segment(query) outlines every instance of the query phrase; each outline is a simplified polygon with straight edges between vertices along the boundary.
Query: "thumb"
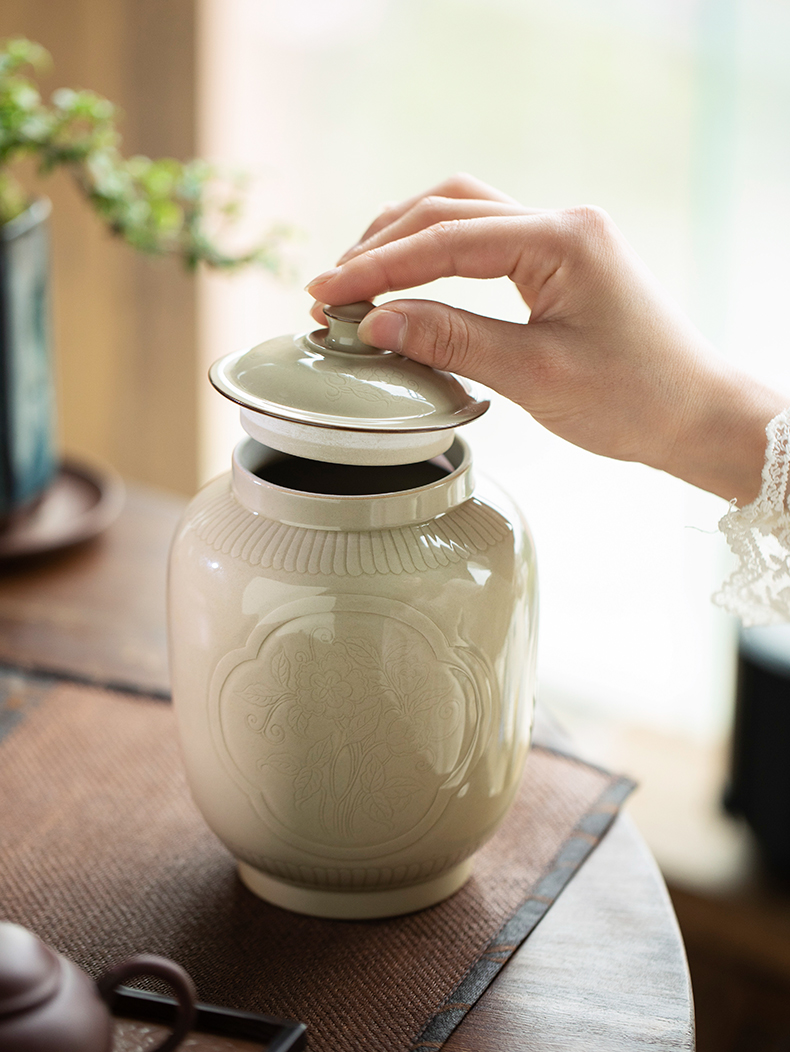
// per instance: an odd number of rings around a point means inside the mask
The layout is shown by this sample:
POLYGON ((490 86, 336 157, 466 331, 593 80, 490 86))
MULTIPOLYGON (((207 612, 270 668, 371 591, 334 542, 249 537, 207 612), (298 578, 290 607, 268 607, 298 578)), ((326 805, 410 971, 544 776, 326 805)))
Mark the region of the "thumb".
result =
POLYGON ((399 300, 390 302, 370 312, 359 325, 359 338, 364 342, 379 348, 398 352, 420 363, 442 370, 454 372, 513 397, 513 389, 521 386, 513 368, 528 369, 528 360, 522 355, 532 341, 526 325, 488 318, 432 301, 422 300, 399 300), (516 355, 522 358, 520 363, 513 362, 516 355))

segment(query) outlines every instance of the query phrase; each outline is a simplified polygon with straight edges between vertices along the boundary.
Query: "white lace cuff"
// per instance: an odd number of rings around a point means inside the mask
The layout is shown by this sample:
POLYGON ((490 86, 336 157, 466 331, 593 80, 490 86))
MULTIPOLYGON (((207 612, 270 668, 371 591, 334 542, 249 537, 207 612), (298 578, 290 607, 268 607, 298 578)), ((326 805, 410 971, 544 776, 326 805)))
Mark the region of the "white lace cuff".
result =
POLYGON ((790 621, 790 511, 788 507, 788 478, 790 474, 790 407, 773 419, 766 428, 767 443, 761 490, 755 501, 740 510, 734 504, 718 524, 730 547, 740 562, 738 567, 713 597, 713 601, 740 618, 745 625, 770 624, 790 621))

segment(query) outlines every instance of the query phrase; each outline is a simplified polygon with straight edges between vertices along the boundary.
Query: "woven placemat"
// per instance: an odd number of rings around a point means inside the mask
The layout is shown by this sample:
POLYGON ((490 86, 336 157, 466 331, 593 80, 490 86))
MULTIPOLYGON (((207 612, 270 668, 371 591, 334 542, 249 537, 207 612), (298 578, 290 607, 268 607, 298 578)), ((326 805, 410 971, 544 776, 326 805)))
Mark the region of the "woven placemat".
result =
POLYGON ((323 1052, 395 1052, 439 1048, 515 950, 537 924, 608 827, 633 783, 570 757, 541 748, 532 749, 519 797, 501 829, 476 857, 473 877, 457 894, 436 907, 403 917, 369 922, 328 921, 299 916, 257 900, 237 879, 233 859, 208 829, 191 801, 183 776, 171 706, 161 701, 20 675, 0 674, 0 916, 23 923, 94 976, 131 953, 150 952, 167 955, 187 967, 203 1001, 304 1021, 309 1027, 309 1048, 323 1052))

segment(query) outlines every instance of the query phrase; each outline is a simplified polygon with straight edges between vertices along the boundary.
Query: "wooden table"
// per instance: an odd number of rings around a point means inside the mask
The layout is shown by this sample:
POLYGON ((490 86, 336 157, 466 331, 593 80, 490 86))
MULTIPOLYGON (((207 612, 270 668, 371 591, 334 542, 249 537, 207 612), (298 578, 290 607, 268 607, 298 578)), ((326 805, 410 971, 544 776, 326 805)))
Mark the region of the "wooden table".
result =
MULTIPOLYGON (((603 841, 534 932, 444 1046, 447 1052, 600 1052, 655 1050, 690 1050, 694 1048, 691 991, 683 946, 667 892, 655 863, 627 814, 619 816, 603 841)), ((102 536, 76 549, 5 569, 0 580, 0 664, 147 694, 168 695, 164 599, 166 553, 184 503, 178 498, 133 486, 120 519, 102 536)), ((559 732, 548 718, 539 718, 535 736, 556 745, 559 732)))
POLYGON ((590 727, 577 719, 572 730, 587 747, 594 736, 597 761, 635 777, 641 785, 629 808, 662 870, 681 926, 694 984, 699 1052, 762 1052, 790 1048, 790 885, 767 870, 748 825, 723 811, 722 801, 730 770, 730 743, 726 738, 703 741, 614 722, 590 727))

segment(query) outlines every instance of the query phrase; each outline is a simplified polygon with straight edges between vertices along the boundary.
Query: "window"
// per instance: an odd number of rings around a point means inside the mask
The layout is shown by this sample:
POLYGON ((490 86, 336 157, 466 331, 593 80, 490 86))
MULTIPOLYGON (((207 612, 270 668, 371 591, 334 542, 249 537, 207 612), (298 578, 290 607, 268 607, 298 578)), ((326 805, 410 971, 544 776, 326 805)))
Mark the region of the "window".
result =
MULTIPOLYGON (((790 389, 784 304, 790 284, 790 130, 786 127, 790 74, 786 61, 790 12, 774 0, 560 0, 550 5, 518 0, 203 0, 203 150, 259 174, 256 222, 285 221, 304 231, 293 245, 298 280, 291 287, 253 275, 204 279, 204 351, 207 362, 236 347, 309 326, 303 281, 327 267, 367 225, 382 200, 413 194, 457 170, 468 170, 528 203, 551 208, 593 202, 606 208, 659 277, 718 347, 766 379, 790 389)), ((479 470, 491 473, 517 498, 535 534, 541 569, 541 690, 547 699, 701 737, 717 735, 727 726, 735 626, 708 601, 726 571, 726 546, 715 530, 725 502, 642 466, 604 460, 567 445, 533 423, 522 411, 498 397, 485 419, 466 428, 479 470)), ((509 283, 448 281, 419 291, 485 313, 522 321, 526 315, 509 283)), ((234 409, 206 389, 204 406, 205 474, 225 470, 230 446, 240 434, 234 409)))

